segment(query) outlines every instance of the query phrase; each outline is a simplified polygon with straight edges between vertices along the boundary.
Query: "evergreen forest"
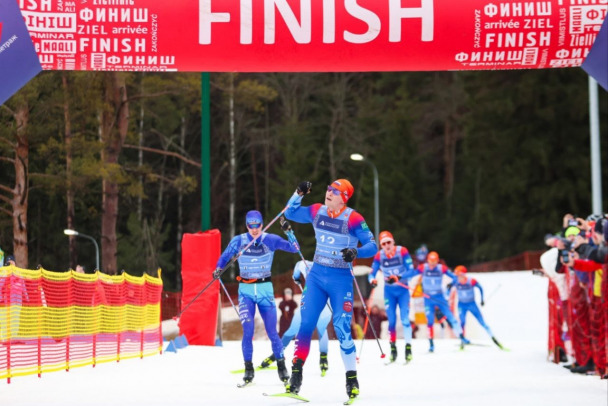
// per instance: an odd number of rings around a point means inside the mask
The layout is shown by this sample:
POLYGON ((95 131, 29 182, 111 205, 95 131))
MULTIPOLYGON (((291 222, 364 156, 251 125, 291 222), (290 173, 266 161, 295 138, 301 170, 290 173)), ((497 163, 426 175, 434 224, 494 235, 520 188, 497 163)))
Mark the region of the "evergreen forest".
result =
MULTIPOLYGON (((591 187, 588 80, 581 68, 525 71, 336 73, 210 73, 211 183, 211 227, 221 230, 223 248, 233 235, 245 232, 244 213, 257 208, 269 222, 284 206, 300 181, 311 180, 313 187, 303 204, 322 203, 327 185, 337 178, 349 178, 356 190, 348 205, 360 211, 374 231, 374 179, 371 164, 350 160, 351 153, 359 153, 378 169, 380 230, 388 230, 412 252, 423 243, 440 254, 450 266, 467 265, 503 258, 529 250, 543 249, 543 235, 559 230, 566 211, 585 218, 591 212, 591 187)), ((201 73, 43 72, 0 107, 0 246, 7 254, 14 254, 20 267, 64 271, 82 263, 90 273, 95 267, 95 247, 89 240, 65 236, 63 229, 73 229, 93 237, 100 245, 102 271, 113 274, 123 271, 137 276, 161 268, 166 290, 180 290, 180 242, 183 234, 201 232, 201 73)), ((608 179, 608 92, 599 88, 602 179, 608 179)), ((311 259, 314 247, 312 226, 293 224, 305 258, 311 259)), ((300 257, 277 252, 273 273, 289 271, 300 257)), ((604 211, 608 203, 608 184, 603 184, 604 211)), ((282 235, 278 223, 268 231, 282 235)))

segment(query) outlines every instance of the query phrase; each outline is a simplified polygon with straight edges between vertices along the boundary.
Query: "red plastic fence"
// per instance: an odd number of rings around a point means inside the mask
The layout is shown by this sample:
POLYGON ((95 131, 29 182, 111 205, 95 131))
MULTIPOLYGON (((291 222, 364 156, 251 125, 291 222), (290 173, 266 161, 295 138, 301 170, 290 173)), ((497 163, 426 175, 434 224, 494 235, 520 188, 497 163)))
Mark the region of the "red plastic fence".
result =
POLYGON ((0 379, 23 375, 36 374, 87 365, 155 354, 162 350, 162 336, 160 320, 160 299, 162 288, 162 279, 148 276, 134 277, 126 274, 115 276, 69 272, 58 273, 45 270, 26 270, 10 266, 0 268, 0 379))

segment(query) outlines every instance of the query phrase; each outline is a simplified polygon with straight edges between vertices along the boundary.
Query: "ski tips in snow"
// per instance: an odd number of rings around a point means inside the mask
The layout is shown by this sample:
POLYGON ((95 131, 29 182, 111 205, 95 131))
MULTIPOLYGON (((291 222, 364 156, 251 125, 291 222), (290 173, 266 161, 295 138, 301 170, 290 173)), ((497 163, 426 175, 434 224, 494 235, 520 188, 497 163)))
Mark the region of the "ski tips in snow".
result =
POLYGON ((354 403, 357 398, 358 400, 358 398, 356 395, 355 397, 351 397, 346 401, 342 404, 345 405, 350 405, 354 403))
POLYGON ((266 393, 263 393, 263 396, 272 397, 285 397, 301 401, 307 403, 311 401, 297 394, 289 392, 281 392, 279 393, 270 394, 266 393))
MULTIPOLYGON (((277 367, 275 366, 263 367, 259 366, 253 369, 256 371, 267 370, 277 370, 277 367)), ((233 374, 237 374, 244 373, 245 371, 245 369, 239 369, 235 370, 231 370, 230 373, 233 374)))
POLYGON ((253 381, 248 381, 250 382, 246 382, 238 383, 237 386, 239 388, 244 388, 250 386, 254 384, 253 381))

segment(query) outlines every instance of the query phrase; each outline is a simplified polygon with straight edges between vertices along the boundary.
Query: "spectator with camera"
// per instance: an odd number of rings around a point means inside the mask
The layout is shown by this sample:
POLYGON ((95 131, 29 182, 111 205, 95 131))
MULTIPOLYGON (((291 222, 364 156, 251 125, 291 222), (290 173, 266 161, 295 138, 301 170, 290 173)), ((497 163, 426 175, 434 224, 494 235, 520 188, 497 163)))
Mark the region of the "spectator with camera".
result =
POLYGON ((590 317, 590 337, 592 358, 595 364, 595 369, 604 379, 608 378, 608 368, 607 364, 608 356, 608 283, 606 275, 608 271, 608 247, 606 243, 608 236, 608 218, 596 215, 588 217, 587 231, 588 239, 577 237, 574 243, 575 253, 566 261, 562 261, 566 266, 574 270, 577 275, 584 274, 589 275, 590 317))
POLYGON ((580 235, 582 230, 585 226, 585 220, 569 214, 563 216, 562 231, 555 235, 545 236, 545 244, 558 250, 549 250, 548 255, 557 255, 554 272, 547 273, 561 290, 560 295, 562 299, 561 309, 564 313, 562 318, 566 321, 567 329, 563 336, 563 341, 571 341, 573 355, 575 359, 574 363, 565 367, 576 373, 586 373, 593 370, 594 366, 591 355, 589 298, 587 294, 589 279, 585 273, 577 273, 567 264, 575 253, 575 249, 583 242, 584 237, 580 235))

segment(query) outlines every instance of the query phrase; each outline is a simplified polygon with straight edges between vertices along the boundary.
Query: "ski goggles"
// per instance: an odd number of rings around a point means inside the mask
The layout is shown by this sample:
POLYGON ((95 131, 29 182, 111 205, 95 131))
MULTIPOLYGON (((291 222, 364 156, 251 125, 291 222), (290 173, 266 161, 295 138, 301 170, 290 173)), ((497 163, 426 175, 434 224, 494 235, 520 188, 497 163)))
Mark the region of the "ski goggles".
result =
POLYGON ((247 223, 247 227, 251 229, 256 229, 260 227, 261 227, 262 223, 247 223))
POLYGON ((341 195, 341 191, 330 185, 328 185, 327 190, 329 192, 333 192, 331 193, 337 196, 339 196, 341 195))

